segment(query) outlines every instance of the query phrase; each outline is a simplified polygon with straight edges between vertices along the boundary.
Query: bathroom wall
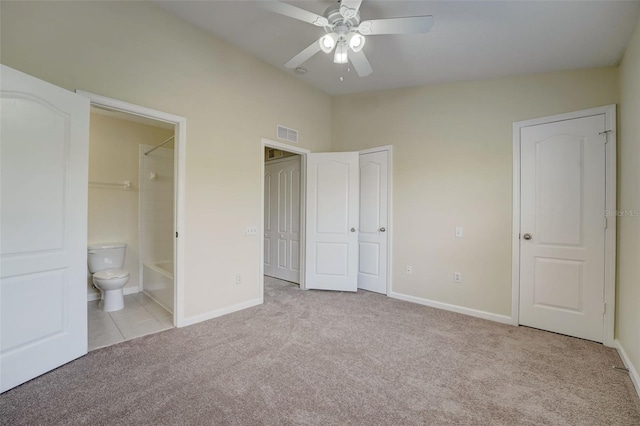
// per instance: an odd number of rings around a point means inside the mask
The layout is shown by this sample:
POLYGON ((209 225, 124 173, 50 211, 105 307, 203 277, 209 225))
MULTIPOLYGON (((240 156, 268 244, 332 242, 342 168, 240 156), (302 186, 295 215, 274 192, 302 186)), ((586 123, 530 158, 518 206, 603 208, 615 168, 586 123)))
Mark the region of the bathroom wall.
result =
MULTIPOLYGON (((127 243, 127 250, 125 266, 130 272, 130 279, 124 291, 136 292, 139 281, 138 277, 139 251, 138 199, 139 145, 144 144, 156 145, 173 134, 173 130, 158 128, 145 124, 124 120, 93 109, 90 119, 89 173, 88 210, 88 243, 93 244, 102 242, 123 241, 127 243), (122 187, 111 186, 108 184, 121 184, 126 180, 131 181, 131 189, 126 190, 122 187)), ((98 298, 99 292, 91 287, 91 279, 88 275, 88 298, 98 298)))
POLYGON ((140 225, 142 226, 140 252, 142 263, 148 264, 162 262, 173 262, 174 233, 174 148, 165 148, 168 144, 146 155, 143 154, 154 147, 154 145, 140 145, 140 164, 141 168, 140 179, 141 200, 140 225))

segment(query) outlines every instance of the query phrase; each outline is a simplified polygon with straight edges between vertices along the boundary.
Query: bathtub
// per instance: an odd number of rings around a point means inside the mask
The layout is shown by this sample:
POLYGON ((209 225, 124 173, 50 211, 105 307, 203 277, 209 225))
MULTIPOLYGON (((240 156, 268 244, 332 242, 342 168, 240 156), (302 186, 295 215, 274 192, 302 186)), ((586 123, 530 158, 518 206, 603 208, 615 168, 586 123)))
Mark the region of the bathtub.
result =
POLYGON ((164 261, 155 263, 143 264, 142 273, 142 284, 143 292, 153 299, 170 312, 173 313, 174 299, 174 266, 172 261, 164 261))

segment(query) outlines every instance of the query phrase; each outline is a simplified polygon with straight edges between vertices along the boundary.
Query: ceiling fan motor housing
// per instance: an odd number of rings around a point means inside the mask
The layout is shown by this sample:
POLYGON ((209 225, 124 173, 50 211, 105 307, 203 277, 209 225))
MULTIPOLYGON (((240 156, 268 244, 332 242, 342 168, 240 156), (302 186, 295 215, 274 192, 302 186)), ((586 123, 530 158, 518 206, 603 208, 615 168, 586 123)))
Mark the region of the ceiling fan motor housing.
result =
POLYGON ((340 12, 340 5, 341 4, 337 3, 331 6, 325 11, 324 15, 327 19, 330 25, 323 27, 327 33, 335 32, 342 35, 342 34, 338 29, 342 27, 346 27, 346 30, 344 30, 344 34, 348 33, 352 27, 357 27, 360 22, 360 15, 359 11, 356 11, 354 16, 350 18, 345 19, 340 12))

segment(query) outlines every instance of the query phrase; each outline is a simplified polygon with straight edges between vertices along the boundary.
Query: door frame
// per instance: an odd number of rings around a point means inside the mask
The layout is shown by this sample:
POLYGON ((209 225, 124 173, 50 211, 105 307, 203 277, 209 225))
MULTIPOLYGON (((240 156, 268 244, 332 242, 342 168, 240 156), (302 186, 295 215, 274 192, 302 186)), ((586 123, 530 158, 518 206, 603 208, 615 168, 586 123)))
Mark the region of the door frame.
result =
POLYGON ((387 151, 387 223, 386 227, 387 231, 387 267, 386 290, 386 295, 390 296, 392 289, 392 274, 393 228, 393 215, 392 217, 393 205, 393 145, 387 145, 358 151, 360 155, 384 151, 387 151))
POLYGON ((258 227, 260 232, 259 245, 260 262, 259 265, 259 294, 260 304, 264 303, 264 222, 265 216, 264 212, 265 198, 264 184, 265 162, 265 148, 273 148, 294 153, 300 156, 300 167, 301 173, 300 192, 300 251, 299 255, 300 263, 300 289, 306 290, 306 275, 305 271, 306 253, 306 184, 307 154, 311 153, 310 150, 278 142, 265 138, 261 138, 260 146, 261 152, 260 158, 262 159, 260 169, 261 170, 260 179, 261 184, 260 189, 261 194, 260 199, 261 214, 260 212, 261 221, 258 227))
POLYGON ((519 326, 520 276, 520 194, 520 171, 521 165, 520 152, 521 130, 526 127, 599 115, 605 115, 606 141, 605 153, 606 157, 605 171, 605 211, 602 216, 607 220, 605 232, 605 260, 604 294, 605 312, 603 318, 603 344, 610 347, 614 347, 615 315, 616 244, 616 232, 617 226, 616 215, 606 215, 607 212, 615 212, 616 208, 617 173, 616 140, 616 104, 517 122, 513 122, 513 185, 512 248, 512 304, 511 325, 519 326))
POLYGON ((174 124, 175 128, 174 150, 176 154, 174 158, 174 232, 179 236, 174 245, 174 303, 173 324, 177 327, 188 325, 185 321, 184 312, 185 235, 185 211, 186 143, 186 118, 180 116, 114 99, 76 89, 77 94, 89 99, 92 106, 125 113, 174 124))

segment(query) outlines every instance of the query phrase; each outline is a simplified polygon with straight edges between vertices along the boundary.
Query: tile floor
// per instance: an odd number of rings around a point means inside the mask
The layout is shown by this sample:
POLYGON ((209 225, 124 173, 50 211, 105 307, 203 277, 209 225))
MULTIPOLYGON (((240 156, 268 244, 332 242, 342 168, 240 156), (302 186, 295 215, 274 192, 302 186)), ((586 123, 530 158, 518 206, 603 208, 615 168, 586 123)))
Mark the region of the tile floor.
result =
POLYGON ((173 315, 154 301, 144 293, 137 293, 123 297, 125 306, 122 310, 108 313, 98 309, 99 300, 88 302, 88 346, 89 351, 102 347, 111 345, 145 335, 173 328, 173 315))

